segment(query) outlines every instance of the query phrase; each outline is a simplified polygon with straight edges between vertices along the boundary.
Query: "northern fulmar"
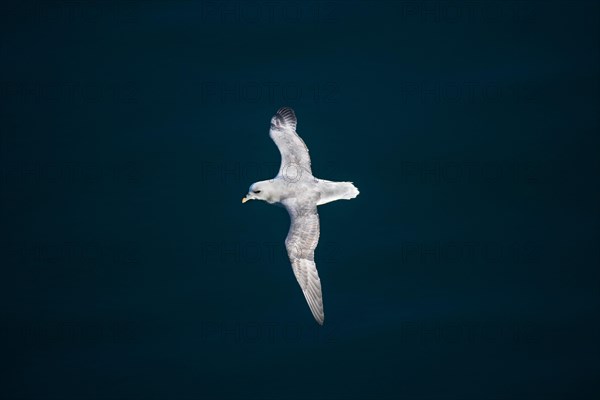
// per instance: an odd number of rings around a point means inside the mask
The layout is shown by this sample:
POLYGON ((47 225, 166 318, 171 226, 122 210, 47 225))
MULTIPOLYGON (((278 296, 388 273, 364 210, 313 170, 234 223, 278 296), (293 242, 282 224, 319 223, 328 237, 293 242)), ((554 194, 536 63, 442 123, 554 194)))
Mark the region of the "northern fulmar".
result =
POLYGON ((242 199, 242 203, 252 200, 261 200, 284 207, 289 213, 291 222, 285 245, 294 273, 312 313, 317 322, 322 325, 324 321, 324 312, 321 285, 314 259, 314 252, 318 243, 320 232, 317 206, 341 199, 349 200, 355 198, 360 192, 351 182, 336 182, 315 178, 312 173, 308 149, 296 131, 297 121, 294 111, 290 108, 284 106, 271 118, 270 136, 277 146, 281 155, 281 163, 279 171, 275 178, 254 183, 250 186, 248 194, 242 199))

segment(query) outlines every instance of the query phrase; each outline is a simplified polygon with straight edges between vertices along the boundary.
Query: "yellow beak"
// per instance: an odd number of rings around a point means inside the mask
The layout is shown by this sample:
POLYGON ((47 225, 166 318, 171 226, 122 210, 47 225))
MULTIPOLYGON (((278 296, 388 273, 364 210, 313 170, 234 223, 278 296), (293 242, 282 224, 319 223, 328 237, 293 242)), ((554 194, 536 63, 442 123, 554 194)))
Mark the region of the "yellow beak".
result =
POLYGON ((249 199, 246 197, 245 196, 242 200, 242 203, 244 203, 248 201, 249 199))

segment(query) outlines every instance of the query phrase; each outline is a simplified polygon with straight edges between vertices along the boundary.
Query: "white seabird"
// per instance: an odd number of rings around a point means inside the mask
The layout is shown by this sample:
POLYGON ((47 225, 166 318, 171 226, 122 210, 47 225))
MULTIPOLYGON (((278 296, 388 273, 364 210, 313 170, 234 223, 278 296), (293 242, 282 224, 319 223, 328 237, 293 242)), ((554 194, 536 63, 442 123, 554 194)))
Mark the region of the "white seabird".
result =
POLYGON ((257 182, 252 184, 247 195, 242 199, 242 203, 252 200, 260 200, 285 207, 290 216, 291 222, 285 245, 295 276, 302 290, 311 311, 317 322, 322 325, 324 321, 324 312, 321 285, 314 259, 314 252, 318 243, 320 232, 317 206, 337 200, 355 198, 360 192, 351 182, 334 182, 315 178, 312 174, 310 157, 306 145, 296 132, 297 120, 294 111, 290 108, 285 107, 278 110, 271 120, 270 135, 281 153, 281 163, 278 175, 273 179, 257 182))

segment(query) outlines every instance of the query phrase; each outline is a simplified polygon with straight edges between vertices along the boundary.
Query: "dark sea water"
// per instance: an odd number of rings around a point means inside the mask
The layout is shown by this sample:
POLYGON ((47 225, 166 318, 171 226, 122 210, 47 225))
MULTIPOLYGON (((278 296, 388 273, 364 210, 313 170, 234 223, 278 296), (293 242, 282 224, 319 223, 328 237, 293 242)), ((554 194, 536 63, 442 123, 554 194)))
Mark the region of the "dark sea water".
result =
POLYGON ((3 3, 0 15, 0 120, 1 332, 4 346, 1 399, 594 399, 599 392, 599 212, 600 8, 597 2, 396 2, 338 1, 278 2, 107 2, 49 1, 3 3), (316 177, 354 182, 361 192, 357 199, 320 206, 321 240, 316 255, 324 293, 326 321, 322 328, 314 322, 289 265, 284 247, 289 221, 284 209, 257 202, 240 204, 251 183, 276 175, 280 157, 268 134, 270 118, 281 105, 296 109, 299 132, 310 149, 316 177))

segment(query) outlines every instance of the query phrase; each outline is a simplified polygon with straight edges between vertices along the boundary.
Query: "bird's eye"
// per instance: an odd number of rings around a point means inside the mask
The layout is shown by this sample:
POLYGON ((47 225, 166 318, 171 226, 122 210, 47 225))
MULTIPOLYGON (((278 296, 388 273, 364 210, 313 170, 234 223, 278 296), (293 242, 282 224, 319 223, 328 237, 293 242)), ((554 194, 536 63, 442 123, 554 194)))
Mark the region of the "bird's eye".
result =
POLYGON ((262 192, 260 191, 262 190, 254 190, 253 192, 257 194, 262 192))

